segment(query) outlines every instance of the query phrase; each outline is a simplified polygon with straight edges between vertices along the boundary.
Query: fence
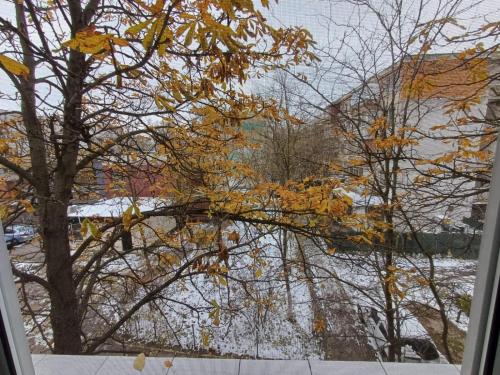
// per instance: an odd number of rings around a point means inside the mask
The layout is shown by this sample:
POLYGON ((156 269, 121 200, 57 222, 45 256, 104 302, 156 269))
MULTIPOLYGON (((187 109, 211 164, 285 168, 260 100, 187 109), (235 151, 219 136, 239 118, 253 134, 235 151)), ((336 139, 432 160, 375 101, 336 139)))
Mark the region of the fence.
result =
MULTIPOLYGON (((405 254, 419 254, 424 252, 436 255, 448 255, 459 258, 472 259, 477 259, 478 257, 481 238, 481 234, 477 233, 473 234, 448 232, 442 232, 440 233, 418 233, 414 235, 407 233, 398 233, 396 241, 396 251, 405 254)), ((341 251, 369 251, 373 247, 344 239, 332 241, 332 246, 341 251)))

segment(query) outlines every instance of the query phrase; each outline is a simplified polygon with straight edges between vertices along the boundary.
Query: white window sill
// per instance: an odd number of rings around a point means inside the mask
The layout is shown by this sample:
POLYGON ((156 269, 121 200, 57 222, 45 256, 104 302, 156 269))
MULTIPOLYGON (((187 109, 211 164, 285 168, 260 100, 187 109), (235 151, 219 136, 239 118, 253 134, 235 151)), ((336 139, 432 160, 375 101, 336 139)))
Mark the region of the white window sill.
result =
POLYGON ((354 362, 308 360, 249 360, 227 359, 163 358, 147 358, 144 370, 140 373, 133 368, 134 357, 116 356, 73 356, 51 355, 32 355, 36 375, 162 375, 279 375, 283 374, 292 375, 355 375, 359 374, 372 375, 419 375, 423 374, 444 375, 460 375, 460 366, 441 364, 354 362), (167 370, 163 364, 166 359, 172 360, 173 366, 167 370))

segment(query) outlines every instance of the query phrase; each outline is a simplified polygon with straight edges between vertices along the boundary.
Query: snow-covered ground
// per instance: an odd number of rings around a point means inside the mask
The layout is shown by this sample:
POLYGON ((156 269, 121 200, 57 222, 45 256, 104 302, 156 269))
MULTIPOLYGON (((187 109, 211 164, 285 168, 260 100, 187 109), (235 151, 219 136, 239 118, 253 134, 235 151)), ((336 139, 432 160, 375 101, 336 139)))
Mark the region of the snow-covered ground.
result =
MULTIPOLYGON (((287 359, 318 359, 328 357, 330 349, 326 347, 323 333, 343 335, 347 332, 359 335, 356 339, 362 348, 362 341, 373 341, 368 332, 364 332, 357 313, 358 308, 384 310, 380 265, 383 260, 378 254, 344 253, 339 252, 329 255, 308 240, 301 240, 300 247, 290 234, 288 261, 290 265, 289 281, 293 319, 289 319, 287 295, 280 249, 281 238, 279 231, 262 232, 262 228, 232 225, 224 229, 224 238, 229 248, 235 244, 228 239, 228 233, 238 232, 240 246, 234 246, 229 255, 227 277, 194 272, 165 288, 160 296, 140 309, 119 331, 118 335, 124 345, 142 345, 167 350, 173 349, 191 353, 209 352, 215 355, 231 355, 254 358, 287 359), (320 330, 315 320, 314 297, 317 308, 322 309, 325 321, 320 330), (336 319, 335 314, 343 309, 352 319, 336 319), (303 248, 310 277, 306 277, 304 260, 298 248, 303 248), (341 326, 347 322, 355 327, 351 331, 341 326)), ((429 263, 425 257, 395 257, 398 292, 397 309, 402 337, 430 338, 429 334, 408 306, 413 302, 436 308, 437 304, 429 288, 421 279, 429 276, 429 263)), ((457 303, 457 296, 472 295, 476 261, 436 257, 434 261, 436 286, 445 304, 448 318, 464 331, 467 327, 468 318, 457 303)), ((112 320, 119 318, 123 311, 147 293, 146 289, 124 285, 103 285, 95 291, 103 296, 103 312, 112 320), (129 298, 122 299, 126 289, 129 298)), ((132 253, 107 264, 104 273, 129 274, 131 269, 144 267, 145 255, 132 253)), ((44 341, 31 321, 28 327, 33 340, 38 346, 44 346, 44 341)), ((17 264, 26 272, 39 266, 34 262, 17 264)), ((91 326, 97 316, 90 314, 87 318, 90 329, 105 329, 105 326, 91 326)), ((39 294, 41 306, 48 300, 39 294)), ((50 339, 50 329, 46 328, 46 336, 50 339)), ((155 260, 150 259, 153 268, 155 260)))
MULTIPOLYGON (((290 277, 290 286, 293 304, 293 321, 287 320, 287 301, 281 260, 278 248, 276 233, 268 234, 255 233, 255 229, 232 226, 224 229, 226 234, 237 230, 240 236, 240 242, 246 244, 236 249, 229 258, 229 271, 225 282, 212 275, 199 274, 188 277, 164 290, 154 306, 144 308, 120 331, 123 336, 131 337, 131 342, 153 343, 157 346, 169 348, 174 347, 188 351, 202 351, 207 350, 223 355, 233 355, 257 358, 284 359, 316 359, 322 356, 318 340, 313 333, 313 326, 310 294, 300 270, 293 267, 290 277), (216 323, 214 314, 218 315, 216 323)), ((125 265, 121 262, 109 265, 109 269, 116 272, 125 265)), ((136 257, 128 257, 129 263, 140 262, 136 257)))
MULTIPOLYGON (((432 341, 430 335, 415 314, 409 307, 416 304, 439 310, 438 304, 425 280, 430 278, 430 271, 429 260, 423 256, 419 257, 395 257, 395 270, 397 291, 396 296, 396 309, 400 325, 400 335, 404 338, 418 338, 432 341)), ((378 311, 383 320, 384 298, 382 287, 383 280, 381 271, 384 260, 376 254, 367 255, 347 253, 339 253, 330 258, 327 269, 339 279, 351 298, 351 303, 360 307, 362 311, 366 312, 373 308, 378 311)), ((435 274, 434 279, 438 293, 443 302, 448 320, 466 333, 469 319, 457 301, 465 296, 472 297, 475 278, 476 261, 444 257, 435 257, 433 261, 435 274)))

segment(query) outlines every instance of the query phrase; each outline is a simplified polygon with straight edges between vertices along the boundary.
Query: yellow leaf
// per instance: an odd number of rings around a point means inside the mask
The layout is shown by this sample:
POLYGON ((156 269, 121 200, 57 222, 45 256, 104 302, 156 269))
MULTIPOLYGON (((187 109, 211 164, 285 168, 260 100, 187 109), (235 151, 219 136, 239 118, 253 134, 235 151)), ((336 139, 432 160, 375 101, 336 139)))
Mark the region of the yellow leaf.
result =
POLYGON ((179 102, 183 102, 184 100, 184 98, 183 98, 178 90, 173 89, 171 92, 172 96, 179 102))
POLYGON ((221 285, 226 286, 228 285, 226 278, 224 276, 218 275, 218 280, 221 285))
POLYGON ((145 365, 145 358, 146 358, 144 353, 140 353, 135 359, 133 363, 134 370, 141 371, 144 369, 145 365))
POLYGON ((81 232, 82 237, 85 237, 88 231, 88 220, 86 217, 81 224, 80 232, 81 232))
POLYGON ((417 283, 421 286, 426 286, 430 285, 430 283, 426 278, 422 277, 418 277, 416 280, 417 283))
POLYGON ((153 44, 154 37, 156 33, 157 29, 161 29, 161 24, 159 28, 159 22, 161 21, 163 25, 163 19, 158 19, 156 20, 155 20, 150 28, 147 32, 143 40, 142 44, 145 49, 149 49, 153 44))
POLYGON ((196 23, 192 22, 188 32, 186 36, 184 45, 187 47, 192 43, 193 35, 195 30, 196 24, 196 23))
POLYGON ((80 231, 83 237, 84 236, 85 237, 89 231, 90 229, 90 233, 93 238, 97 239, 101 238, 101 233, 97 227, 92 221, 87 218, 85 218, 82 222, 80 231))
POLYGON ((161 95, 156 95, 154 98, 155 102, 159 109, 165 109, 169 111, 174 112, 176 111, 176 108, 169 103, 169 99, 168 99, 161 95))
POLYGON ((437 126, 433 126, 429 129, 433 131, 439 130, 443 130, 448 128, 448 125, 435 125, 437 126))
POLYGON ((96 57, 103 58, 112 50, 112 45, 124 46, 128 45, 128 41, 119 37, 109 34, 104 34, 96 30, 96 26, 94 24, 83 29, 76 33, 75 37, 63 43, 62 46, 70 48, 86 54, 96 55, 96 57))
POLYGON ((165 368, 171 368, 173 365, 172 361, 168 360, 165 360, 164 363, 163 362, 165 368))
POLYGON ((172 31, 168 28, 165 28, 160 38, 160 44, 158 50, 158 54, 161 56, 165 55, 166 49, 168 46, 172 45, 173 39, 173 35, 172 31))
POLYGON ((202 345, 206 347, 208 347, 209 346, 210 338, 208 331, 205 329, 203 329, 201 333, 201 337, 202 345))
POLYGON ((256 278, 260 278, 262 275, 262 271, 261 269, 257 269, 255 272, 255 274, 256 278))
POLYGON ((191 25, 191 23, 186 23, 182 25, 180 25, 175 34, 177 37, 181 36, 191 25))
POLYGON ((215 326, 219 326, 220 324, 220 317, 218 313, 217 315, 215 315, 212 321, 212 322, 215 326))
POLYGON ((137 34, 145 28, 151 23, 153 19, 150 19, 133 26, 127 29, 125 33, 131 35, 135 35, 137 34))
POLYGON ((0 64, 9 72, 15 75, 18 75, 27 76, 30 72, 28 67, 27 67, 23 64, 4 55, 0 55, 0 64))
POLYGON ((8 206, 2 205, 0 205, 0 219, 4 219, 8 216, 9 210, 8 211, 8 206))
POLYGON ((215 326, 219 326, 220 324, 220 307, 215 299, 211 301, 211 305, 213 306, 213 309, 210 311, 209 316, 212 320, 212 322, 215 326))
POLYGON ((140 210, 140 209, 136 203, 134 202, 132 206, 135 214, 138 218, 142 218, 143 216, 140 210))
POLYGON ((93 222, 89 220, 88 222, 88 226, 90 230, 92 237, 96 239, 100 239, 101 237, 101 233, 97 227, 93 222))
POLYGON ((123 226, 125 231, 129 231, 130 229, 132 218, 132 212, 133 206, 131 206, 127 208, 127 209, 124 213, 122 218, 123 226))
POLYGON ((176 255, 172 253, 161 253, 160 256, 160 263, 165 265, 168 266, 175 266, 180 264, 181 263, 181 259, 176 255))
POLYGON ((114 44, 120 46, 128 46, 128 41, 122 38, 116 37, 111 37, 110 39, 113 43, 114 44))

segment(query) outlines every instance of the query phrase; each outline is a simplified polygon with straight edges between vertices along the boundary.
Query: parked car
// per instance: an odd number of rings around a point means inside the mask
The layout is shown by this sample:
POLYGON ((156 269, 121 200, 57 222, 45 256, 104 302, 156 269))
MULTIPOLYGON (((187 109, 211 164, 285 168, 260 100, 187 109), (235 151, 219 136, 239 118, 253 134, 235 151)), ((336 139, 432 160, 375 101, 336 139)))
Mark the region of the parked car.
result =
POLYGON ((6 244, 9 249, 15 246, 29 241, 35 237, 36 231, 35 227, 28 225, 23 225, 15 224, 17 225, 12 225, 6 228, 4 232, 6 244))

